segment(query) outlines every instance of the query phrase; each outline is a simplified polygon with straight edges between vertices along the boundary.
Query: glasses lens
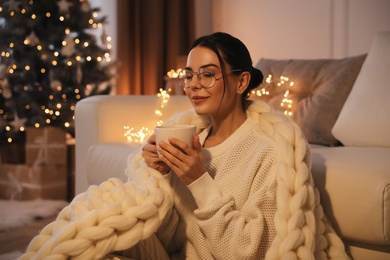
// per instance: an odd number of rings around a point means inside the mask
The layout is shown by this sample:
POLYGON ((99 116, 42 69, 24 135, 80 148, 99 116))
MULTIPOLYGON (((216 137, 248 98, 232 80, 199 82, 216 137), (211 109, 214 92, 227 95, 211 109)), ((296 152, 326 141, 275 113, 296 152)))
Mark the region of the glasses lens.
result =
POLYGON ((205 71, 203 71, 199 73, 195 73, 191 71, 185 70, 184 70, 179 73, 179 83, 181 87, 185 88, 189 88, 193 79, 194 76, 197 77, 198 83, 204 88, 208 88, 212 87, 215 83, 215 77, 213 72, 205 71))
POLYGON ((208 88, 213 86, 215 82, 215 80, 214 73, 212 72, 207 71, 203 71, 203 72, 199 74, 200 78, 200 83, 204 88, 208 88))
POLYGON ((189 88, 190 85, 194 74, 193 73, 193 72, 186 70, 184 70, 180 72, 178 78, 179 78, 179 82, 180 86, 185 88, 189 88))

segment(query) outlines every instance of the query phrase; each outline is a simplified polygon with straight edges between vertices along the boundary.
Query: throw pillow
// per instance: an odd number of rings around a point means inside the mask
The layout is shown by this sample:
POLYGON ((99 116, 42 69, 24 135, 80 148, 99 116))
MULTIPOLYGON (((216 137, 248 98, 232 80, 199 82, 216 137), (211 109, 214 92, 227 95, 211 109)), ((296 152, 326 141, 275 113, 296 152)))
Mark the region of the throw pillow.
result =
POLYGON ((346 146, 377 146, 390 147, 390 84, 389 80, 390 66, 390 31, 386 32, 380 32, 375 38, 370 48, 369 52, 351 92, 333 128, 332 133, 346 146))
MULTIPOLYGON (((291 110, 293 120, 298 124, 309 143, 330 146, 334 146, 339 145, 338 140, 332 135, 331 131, 364 61, 366 55, 361 55, 354 57, 350 57, 342 59, 324 59, 278 60, 262 58, 255 67, 260 69, 266 78, 270 74, 274 79, 278 79, 282 76, 287 77, 295 83, 291 88, 288 83, 277 87, 276 80, 268 86, 269 91, 269 95, 259 97, 255 96, 251 98, 259 98, 264 100, 276 109, 284 111, 280 104, 284 98, 285 91, 289 88, 289 97, 292 101, 292 106, 291 110)), ((263 88, 266 83, 264 82, 259 88, 263 88)))

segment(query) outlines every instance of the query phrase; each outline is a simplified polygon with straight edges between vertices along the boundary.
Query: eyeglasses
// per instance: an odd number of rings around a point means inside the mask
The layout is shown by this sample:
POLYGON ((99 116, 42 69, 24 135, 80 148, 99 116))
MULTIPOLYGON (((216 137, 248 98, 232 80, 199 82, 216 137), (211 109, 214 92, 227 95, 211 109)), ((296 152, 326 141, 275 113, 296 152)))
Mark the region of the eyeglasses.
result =
MULTIPOLYGON (((193 78, 194 75, 197 76, 198 81, 201 86, 206 89, 210 88, 214 86, 217 80, 219 80, 224 77, 222 75, 220 78, 216 78, 215 74, 220 74, 223 72, 219 72, 215 73, 211 71, 208 71, 203 68, 201 68, 199 72, 194 72, 190 70, 183 70, 179 73, 178 77, 179 83, 180 86, 186 89, 190 88, 193 78)), ((243 70, 239 69, 235 69, 228 72, 240 72, 243 70)))

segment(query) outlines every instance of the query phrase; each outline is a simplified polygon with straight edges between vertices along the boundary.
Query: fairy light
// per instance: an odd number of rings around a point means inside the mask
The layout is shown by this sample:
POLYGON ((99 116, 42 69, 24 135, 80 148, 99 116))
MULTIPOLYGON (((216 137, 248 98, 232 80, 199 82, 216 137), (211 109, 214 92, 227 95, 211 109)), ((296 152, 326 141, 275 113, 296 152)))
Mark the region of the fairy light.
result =
MULTIPOLYGON (((140 130, 136 130, 132 127, 128 126, 124 126, 124 130, 125 130, 124 136, 127 140, 128 143, 139 144, 139 143, 143 143, 146 139, 152 132, 149 128, 143 126, 140 130)), ((167 91, 160 88, 158 93, 157 95, 160 99, 159 108, 155 110, 155 113, 158 118, 156 125, 160 126, 163 123, 162 118, 163 113, 162 111, 166 105, 169 101, 170 97, 170 95, 167 91)))
POLYGON ((135 132, 134 128, 127 126, 124 127, 125 131, 124 135, 129 143, 134 143, 138 144, 139 143, 143 143, 146 139, 151 133, 151 129, 150 131, 147 127, 142 127, 140 130, 136 131, 135 132))
POLYGON ((293 114, 292 109, 293 105, 293 101, 290 96, 290 92, 289 88, 293 87, 294 86, 294 82, 289 79, 288 77, 284 76, 280 76, 280 78, 274 81, 272 75, 268 75, 265 81, 265 85, 263 88, 254 90, 248 95, 251 96, 258 96, 258 97, 271 95, 269 89, 273 82, 276 87, 281 87, 288 83, 288 88, 285 92, 283 96, 283 98, 280 104, 280 107, 284 109, 284 114, 288 116, 292 116, 293 114))
POLYGON ((179 74, 182 70, 183 69, 178 68, 180 69, 175 70, 171 69, 171 70, 167 72, 167 76, 170 78, 178 78, 179 74))

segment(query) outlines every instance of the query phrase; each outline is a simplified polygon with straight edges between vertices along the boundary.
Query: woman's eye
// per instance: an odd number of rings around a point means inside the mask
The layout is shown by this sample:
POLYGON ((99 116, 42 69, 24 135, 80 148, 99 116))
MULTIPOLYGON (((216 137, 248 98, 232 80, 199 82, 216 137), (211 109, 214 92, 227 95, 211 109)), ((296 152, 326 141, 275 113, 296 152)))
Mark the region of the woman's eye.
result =
POLYGON ((214 76, 214 73, 212 72, 203 72, 203 74, 204 76, 209 78, 214 76))

